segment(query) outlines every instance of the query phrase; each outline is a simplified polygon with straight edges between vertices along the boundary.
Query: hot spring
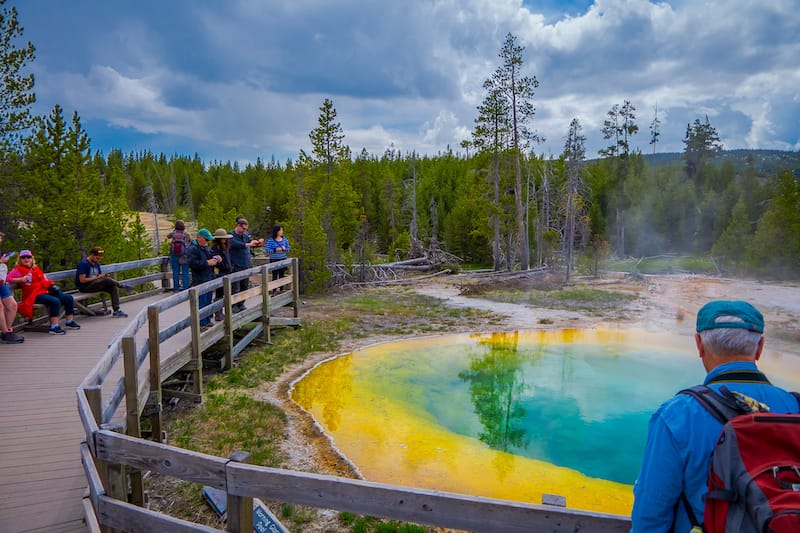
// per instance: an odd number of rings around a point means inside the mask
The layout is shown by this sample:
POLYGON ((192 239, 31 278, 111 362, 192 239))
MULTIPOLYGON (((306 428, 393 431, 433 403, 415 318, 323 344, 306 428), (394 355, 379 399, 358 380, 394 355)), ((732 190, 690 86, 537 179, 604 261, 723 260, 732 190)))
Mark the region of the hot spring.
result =
MULTIPOLYGON (((566 330, 441 336, 375 345, 319 364, 294 385, 292 399, 307 410, 367 480, 540 504, 543 493, 565 496, 569 508, 629 515, 633 501, 632 486, 638 473, 650 415, 662 401, 683 388, 702 382, 704 373, 691 336, 664 335, 638 330, 566 330)), ((761 366, 776 384, 798 390, 799 376, 769 371, 780 367, 781 354, 765 354, 761 366)))

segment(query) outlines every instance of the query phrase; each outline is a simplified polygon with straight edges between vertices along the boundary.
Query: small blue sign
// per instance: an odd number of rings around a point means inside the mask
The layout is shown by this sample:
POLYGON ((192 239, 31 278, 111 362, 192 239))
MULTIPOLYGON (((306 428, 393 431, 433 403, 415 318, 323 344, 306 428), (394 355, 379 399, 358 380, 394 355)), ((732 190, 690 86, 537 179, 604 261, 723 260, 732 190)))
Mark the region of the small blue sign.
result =
MULTIPOLYGON (((261 500, 253 498, 253 521, 255 533, 289 533, 278 520, 267 508, 261 500)), ((211 487, 205 486, 202 490, 202 494, 215 512, 222 516, 226 514, 227 495, 225 491, 211 487)))

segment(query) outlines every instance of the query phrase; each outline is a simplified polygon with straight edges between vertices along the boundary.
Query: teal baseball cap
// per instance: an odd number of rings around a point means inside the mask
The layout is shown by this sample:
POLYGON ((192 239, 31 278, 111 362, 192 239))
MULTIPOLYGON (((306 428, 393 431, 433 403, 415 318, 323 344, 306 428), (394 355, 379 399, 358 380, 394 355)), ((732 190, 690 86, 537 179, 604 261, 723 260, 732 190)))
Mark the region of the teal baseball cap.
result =
POLYGON ((721 328, 738 328, 760 333, 764 331, 764 320, 762 314, 753 306, 749 303, 744 301, 730 301, 719 300, 709 302, 702 307, 697 314, 696 331, 700 332, 705 330, 721 328), (725 317, 736 317, 742 321, 725 320, 725 317))
POLYGON ((214 237, 208 229, 204 228, 199 230, 197 235, 204 238, 209 241, 213 241, 214 237))

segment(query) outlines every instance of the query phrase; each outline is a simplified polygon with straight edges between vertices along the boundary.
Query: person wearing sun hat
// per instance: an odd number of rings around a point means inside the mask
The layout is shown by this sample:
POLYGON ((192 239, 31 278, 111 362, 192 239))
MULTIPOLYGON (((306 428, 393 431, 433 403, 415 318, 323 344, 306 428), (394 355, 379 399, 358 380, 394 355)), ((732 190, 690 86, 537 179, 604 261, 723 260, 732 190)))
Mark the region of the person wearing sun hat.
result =
POLYGON ((63 335, 67 332, 60 327, 59 322, 62 306, 65 313, 65 328, 77 330, 81 327, 74 319, 74 299, 70 294, 62 292, 58 288, 35 263, 34 255, 30 250, 24 249, 18 253, 18 262, 12 271, 7 274, 6 283, 13 283, 22 290, 22 299, 18 307, 18 312, 23 316, 29 319, 33 317, 35 303, 45 305, 48 309, 50 323, 49 334, 58 335, 63 335))
MULTIPOLYGON (((191 286, 197 286, 214 279, 215 275, 214 268, 218 266, 222 261, 222 257, 214 254, 209 245, 215 238, 207 228, 203 228, 198 231, 196 239, 192 242, 188 249, 188 262, 191 272, 191 286)), ((199 297, 199 304, 200 308, 210 305, 212 301, 213 292, 204 292, 199 297)), ((205 328, 211 325, 211 317, 205 317, 200 320, 200 326, 205 328)))
MULTIPOLYGON (((634 486, 634 501, 631 532, 690 531, 693 527, 691 515, 702 520, 711 454, 723 426, 691 395, 677 394, 662 404, 651 418, 641 471, 634 486)), ((797 399, 788 392, 771 384, 766 376, 758 370, 756 363, 761 357, 764 345, 764 318, 760 311, 748 302, 718 300, 706 303, 697 313, 695 342, 701 361, 707 373, 703 384, 718 392, 722 386, 767 405, 771 412, 784 414, 800 412, 797 399)))

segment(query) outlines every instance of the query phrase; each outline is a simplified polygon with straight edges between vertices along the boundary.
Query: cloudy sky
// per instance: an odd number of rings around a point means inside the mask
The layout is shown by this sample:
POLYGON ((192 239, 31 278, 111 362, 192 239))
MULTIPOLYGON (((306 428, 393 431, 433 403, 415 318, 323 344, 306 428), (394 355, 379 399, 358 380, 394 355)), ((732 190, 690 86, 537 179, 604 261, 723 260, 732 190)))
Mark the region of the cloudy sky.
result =
POLYGON ((122 2, 103 0, 9 0, 18 10, 25 37, 37 47, 37 59, 30 65, 36 76, 37 114, 46 114, 58 103, 68 115, 77 110, 96 150, 151 150, 157 153, 199 155, 205 162, 295 158, 301 149, 309 150, 308 134, 316 125, 323 98, 331 98, 351 150, 381 154, 389 147, 434 155, 470 137, 478 107, 485 95, 481 85, 499 64, 498 53, 507 33, 512 32, 524 47, 525 71, 540 81, 533 103, 537 110, 531 125, 546 141, 534 147, 537 153, 559 154, 572 117, 580 119, 587 139, 587 156, 592 157, 608 143, 602 139, 602 123, 609 108, 628 99, 635 105, 640 132, 632 140, 645 153, 652 152, 648 130, 657 110, 662 129, 658 152, 681 151, 687 123, 707 115, 727 148, 800 149, 800 15, 796 0, 595 0, 141 0, 122 2))

